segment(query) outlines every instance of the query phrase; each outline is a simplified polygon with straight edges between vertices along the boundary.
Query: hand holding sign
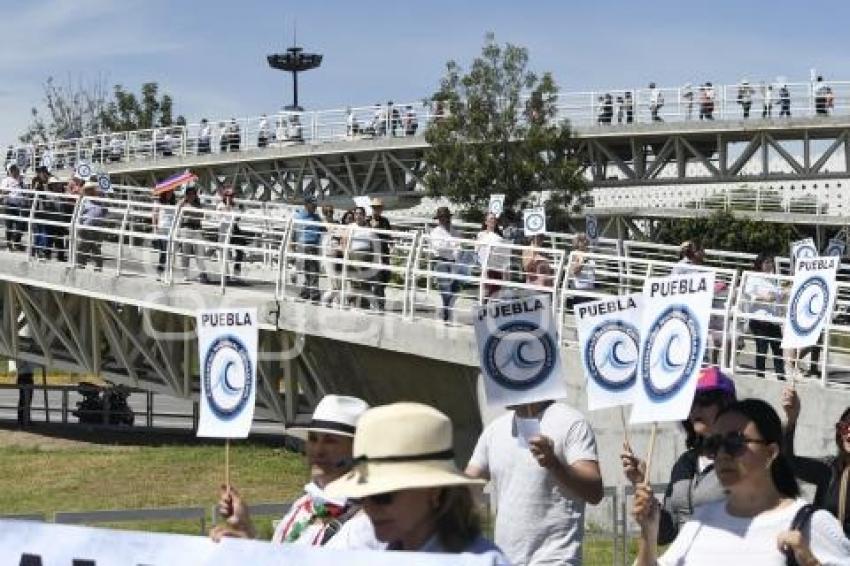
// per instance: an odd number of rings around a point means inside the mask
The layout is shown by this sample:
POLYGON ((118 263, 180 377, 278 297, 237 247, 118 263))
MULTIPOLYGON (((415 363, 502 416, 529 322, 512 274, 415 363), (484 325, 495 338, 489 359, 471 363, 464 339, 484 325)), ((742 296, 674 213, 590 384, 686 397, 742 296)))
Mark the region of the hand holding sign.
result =
POLYGON ((714 271, 647 279, 644 286, 644 305, 640 335, 641 341, 636 399, 631 416, 631 423, 640 423, 685 419, 689 413, 695 391, 697 377, 706 348, 714 282, 714 271))
POLYGON ((794 280, 789 296, 781 346, 785 348, 799 348, 816 345, 824 327, 830 319, 837 292, 836 277, 839 258, 834 256, 829 257, 801 258, 797 261, 794 280))

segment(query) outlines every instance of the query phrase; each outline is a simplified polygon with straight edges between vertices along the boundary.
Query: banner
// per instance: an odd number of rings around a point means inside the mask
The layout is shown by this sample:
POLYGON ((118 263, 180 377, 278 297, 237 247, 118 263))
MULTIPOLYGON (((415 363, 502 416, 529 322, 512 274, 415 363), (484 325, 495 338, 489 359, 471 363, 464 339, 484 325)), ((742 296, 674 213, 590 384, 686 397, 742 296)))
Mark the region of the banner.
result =
POLYGON ((795 273, 794 269, 799 258, 813 258, 819 255, 817 248, 813 239, 811 238, 806 238, 801 240, 795 241, 790 244, 790 264, 791 274, 795 273))
POLYGON ((502 407, 563 398, 568 394, 563 380, 559 343, 551 309, 551 295, 543 294, 505 302, 492 302, 487 305, 477 307, 474 322, 475 332, 488 405, 502 407))
MULTIPOLYGON (((217 544, 207 537, 117 530, 23 521, 0 520, 0 544, 2 548, 3 564, 31 566, 131 566, 140 565, 151 566, 247 564, 254 566, 293 564, 301 566, 335 565, 358 566, 390 566, 398 563, 398 554, 394 552, 336 550, 288 544, 280 545, 263 541, 229 538, 217 544)), ((404 554, 405 566, 438 566, 442 564, 470 566, 485 566, 494 564, 492 556, 468 554, 430 554, 410 552, 404 554)))
POLYGON ((197 317, 201 387, 199 420, 197 436, 223 438, 244 438, 248 436, 253 419, 257 382, 257 361, 258 325, 256 309, 216 309, 200 311, 197 317))
POLYGON ((574 307, 579 341, 579 351, 587 380, 587 393, 588 411, 633 403, 640 346, 639 331, 644 297, 639 293, 629 295, 582 303, 574 307))
POLYGON ((490 196, 488 208, 488 213, 492 213, 498 218, 500 217, 503 211, 504 206, 505 194, 494 194, 490 196))
POLYGON ((598 218, 594 215, 586 215, 585 220, 586 222, 585 227, 585 231, 589 241, 592 245, 596 244, 599 236, 598 229, 598 218))
POLYGON ((649 278, 645 281, 643 293, 644 304, 640 330, 641 344, 638 368, 638 381, 630 422, 639 423, 684 420, 689 414, 707 342, 715 273, 708 271, 660 278, 649 278))
POLYGON ((524 212, 524 232, 525 236, 532 236, 538 234, 546 234, 546 220, 544 208, 538 208, 526 209, 524 212))
POLYGON ((783 348, 800 348, 815 345, 826 323, 830 320, 837 293, 836 275, 840 258, 833 256, 828 257, 802 258, 797 261, 794 281, 789 296, 781 346, 783 348))

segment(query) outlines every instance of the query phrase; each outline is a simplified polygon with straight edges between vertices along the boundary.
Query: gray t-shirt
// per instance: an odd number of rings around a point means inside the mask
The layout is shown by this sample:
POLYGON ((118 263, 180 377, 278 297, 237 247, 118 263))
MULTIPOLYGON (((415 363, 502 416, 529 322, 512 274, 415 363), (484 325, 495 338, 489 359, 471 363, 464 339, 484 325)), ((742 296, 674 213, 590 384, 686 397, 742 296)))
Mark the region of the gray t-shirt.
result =
MULTIPOLYGON (((539 465, 526 447, 522 446, 515 430, 514 413, 510 411, 487 426, 477 444, 469 464, 478 467, 490 476, 497 502, 497 509, 494 541, 516 566, 555 564, 570 564, 577 565, 581 563, 585 502, 559 484, 551 473, 539 465)), ((565 404, 555 402, 543 412, 540 421, 540 433, 554 439, 556 456, 564 464, 569 465, 581 460, 598 461, 596 443, 592 429, 581 413, 565 404)))

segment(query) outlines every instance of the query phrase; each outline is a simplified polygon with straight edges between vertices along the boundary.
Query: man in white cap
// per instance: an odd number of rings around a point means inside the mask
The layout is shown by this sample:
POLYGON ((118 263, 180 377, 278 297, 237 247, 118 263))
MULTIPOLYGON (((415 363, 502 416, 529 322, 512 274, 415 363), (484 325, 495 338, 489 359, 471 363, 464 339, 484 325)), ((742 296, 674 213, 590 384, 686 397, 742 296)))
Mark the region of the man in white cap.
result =
MULTIPOLYGON (((363 400, 351 396, 326 395, 318 404, 307 427, 290 429, 294 431, 306 431, 306 454, 312 480, 305 486, 303 495, 294 502, 275 530, 272 542, 316 546, 329 546, 349 548, 378 549, 383 547, 375 538, 371 523, 359 507, 343 497, 328 497, 323 490, 327 485, 347 473, 353 467, 352 446, 358 420, 369 407, 363 400), (343 542, 338 544, 328 543, 339 536, 343 542)), ((255 538, 256 532, 248 511, 247 505, 233 486, 223 486, 220 495, 219 512, 227 522, 214 528, 211 534, 214 541, 226 536, 255 538)))
POLYGON ((594 433, 581 413, 565 404, 551 401, 509 407, 510 411, 488 425, 479 439, 466 470, 467 476, 491 480, 498 506, 495 523, 495 541, 513 565, 524 566, 551 564, 581 565, 584 530, 584 512, 586 503, 597 504, 603 497, 603 486, 599 467, 594 433))

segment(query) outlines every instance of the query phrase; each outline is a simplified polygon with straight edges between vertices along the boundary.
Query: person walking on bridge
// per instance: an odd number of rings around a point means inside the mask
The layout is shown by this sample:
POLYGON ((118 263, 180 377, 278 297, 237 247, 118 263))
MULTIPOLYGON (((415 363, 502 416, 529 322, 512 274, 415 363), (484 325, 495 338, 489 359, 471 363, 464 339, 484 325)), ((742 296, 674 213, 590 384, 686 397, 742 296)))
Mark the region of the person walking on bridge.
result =
POLYGON ((199 273, 198 280, 202 283, 208 283, 208 278, 205 259, 206 249, 204 243, 202 222, 204 217, 203 206, 198 195, 198 189, 196 185, 189 185, 186 189, 185 194, 179 205, 177 214, 181 224, 179 234, 181 242, 181 264, 187 281, 189 278, 190 261, 194 258, 199 273))
POLYGON ((743 119, 748 119, 750 114, 754 92, 753 88, 749 83, 747 79, 743 79, 738 87, 737 98, 737 102, 742 108, 743 119))
POLYGON ((663 94, 660 89, 657 88, 655 83, 651 82, 649 85, 649 106, 651 117, 653 122, 663 122, 663 119, 659 115, 660 110, 664 105, 664 99, 663 94))
POLYGON ((293 227, 295 231, 293 243, 297 248, 298 253, 303 255, 298 262, 303 266, 303 275, 304 281, 299 295, 301 299, 319 302, 321 298, 321 292, 319 288, 320 261, 322 236, 326 230, 323 225, 322 218, 316 213, 317 205, 315 197, 308 195, 303 198, 303 208, 296 212, 294 216, 295 223, 293 227))

